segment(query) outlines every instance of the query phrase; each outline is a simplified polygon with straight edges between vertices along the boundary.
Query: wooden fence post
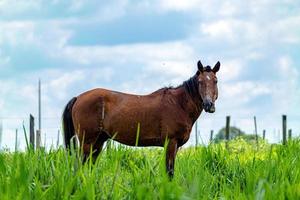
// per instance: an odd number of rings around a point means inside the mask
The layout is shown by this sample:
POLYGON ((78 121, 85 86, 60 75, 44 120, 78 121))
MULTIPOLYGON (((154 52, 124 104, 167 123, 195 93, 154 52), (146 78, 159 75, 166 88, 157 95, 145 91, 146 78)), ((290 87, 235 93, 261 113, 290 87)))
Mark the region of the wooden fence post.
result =
POLYGON ((257 123, 256 116, 254 116, 254 120, 255 132, 256 143, 258 146, 258 136, 257 123))
POLYGON ((57 143, 56 146, 58 150, 60 138, 60 130, 58 130, 57 139, 57 143))
POLYGON ((292 138, 292 129, 289 129, 288 134, 288 140, 291 140, 292 138))
POLYGON ((266 132, 266 130, 263 130, 263 140, 265 140, 266 132))
POLYGON ((226 119, 226 126, 225 139, 228 141, 230 137, 229 138, 230 134, 230 116, 227 116, 226 119))
POLYGON ((213 138, 214 132, 215 131, 211 130, 210 135, 210 142, 213 142, 213 138))
POLYGON ((41 137, 40 130, 37 130, 36 133, 36 149, 39 149, 41 146, 41 137))
POLYGON ((38 120, 39 118, 38 124, 38 128, 40 132, 41 135, 41 81, 39 78, 38 85, 38 120))
POLYGON ((45 133, 44 139, 44 143, 43 147, 46 148, 46 142, 47 134, 45 133))
POLYGON ((30 113, 30 144, 31 148, 35 149, 35 139, 34 124, 34 118, 30 113))
POLYGON ((16 129, 15 134, 15 152, 19 151, 18 150, 18 129, 16 129))
POLYGON ((230 116, 227 116, 226 119, 226 130, 225 134, 226 144, 226 148, 228 148, 228 143, 230 136, 230 116))
POLYGON ((282 129, 283 139, 283 145, 286 145, 287 139, 286 135, 287 137, 287 117, 288 116, 284 115, 282 117, 282 125, 283 131, 282 129))

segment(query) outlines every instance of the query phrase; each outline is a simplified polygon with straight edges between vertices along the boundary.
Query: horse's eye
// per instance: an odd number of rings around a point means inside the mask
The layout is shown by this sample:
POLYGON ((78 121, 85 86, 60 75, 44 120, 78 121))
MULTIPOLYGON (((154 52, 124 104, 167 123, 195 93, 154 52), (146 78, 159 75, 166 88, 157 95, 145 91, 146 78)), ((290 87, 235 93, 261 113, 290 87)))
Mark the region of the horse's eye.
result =
POLYGON ((215 80, 216 85, 218 82, 218 80, 215 80))

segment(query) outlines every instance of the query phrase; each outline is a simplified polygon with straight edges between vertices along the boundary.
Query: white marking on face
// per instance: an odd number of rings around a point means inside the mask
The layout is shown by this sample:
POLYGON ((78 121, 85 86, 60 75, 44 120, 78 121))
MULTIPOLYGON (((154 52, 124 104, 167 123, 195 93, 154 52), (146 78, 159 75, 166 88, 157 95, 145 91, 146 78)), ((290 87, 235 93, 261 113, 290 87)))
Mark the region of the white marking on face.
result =
POLYGON ((211 80, 211 79, 207 74, 206 78, 209 80, 211 80))

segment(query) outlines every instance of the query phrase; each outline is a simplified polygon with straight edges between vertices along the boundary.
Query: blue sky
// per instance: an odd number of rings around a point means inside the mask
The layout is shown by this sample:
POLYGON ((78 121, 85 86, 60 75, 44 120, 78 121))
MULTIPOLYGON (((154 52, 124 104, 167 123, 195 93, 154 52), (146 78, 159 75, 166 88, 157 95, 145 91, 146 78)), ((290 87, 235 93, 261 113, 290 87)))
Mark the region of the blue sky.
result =
MULTIPOLYGON (((14 129, 21 129, 23 121, 27 127, 29 112, 37 116, 37 80, 41 77, 43 92, 43 132, 46 136, 47 146, 56 140, 57 131, 60 127, 60 117, 63 107, 70 98, 92 88, 103 87, 125 92, 146 94, 164 86, 180 84, 196 72, 196 62, 200 59, 205 64, 214 65, 218 60, 222 63, 219 75, 219 83, 220 97, 217 103, 217 111, 214 115, 204 114, 200 116, 199 123, 203 142, 208 141, 210 129, 219 130, 225 123, 225 115, 231 115, 233 124, 250 133, 254 131, 253 116, 257 116, 259 131, 266 128, 268 140, 275 142, 279 140, 280 120, 282 114, 288 114, 288 125, 295 133, 300 133, 300 109, 299 105, 300 99, 300 2, 285 0, 269 0, 245 2, 215 0, 211 1, 196 0, 184 1, 167 0, 163 1, 155 0, 114 0, 110 1, 82 0, 65 1, 59 0, 46 1, 40 0, 0 0, 0 114, 4 126, 3 146, 12 147, 14 143, 14 129)), ((21 140, 20 149, 25 145, 21 140)), ((193 143, 193 135, 189 143, 193 143)))

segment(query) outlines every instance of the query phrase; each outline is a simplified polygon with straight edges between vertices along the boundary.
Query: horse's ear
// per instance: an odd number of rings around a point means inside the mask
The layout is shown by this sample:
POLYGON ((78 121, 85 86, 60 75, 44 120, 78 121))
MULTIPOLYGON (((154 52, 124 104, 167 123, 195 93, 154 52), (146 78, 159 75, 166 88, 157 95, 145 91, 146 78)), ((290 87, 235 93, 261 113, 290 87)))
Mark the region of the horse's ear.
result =
POLYGON ((199 72, 203 72, 204 70, 204 68, 200 60, 199 60, 197 64, 199 72))
POLYGON ((220 67, 220 65, 221 65, 219 61, 218 61, 214 67, 212 71, 215 73, 217 73, 219 71, 220 67))

